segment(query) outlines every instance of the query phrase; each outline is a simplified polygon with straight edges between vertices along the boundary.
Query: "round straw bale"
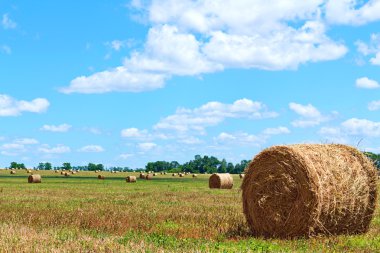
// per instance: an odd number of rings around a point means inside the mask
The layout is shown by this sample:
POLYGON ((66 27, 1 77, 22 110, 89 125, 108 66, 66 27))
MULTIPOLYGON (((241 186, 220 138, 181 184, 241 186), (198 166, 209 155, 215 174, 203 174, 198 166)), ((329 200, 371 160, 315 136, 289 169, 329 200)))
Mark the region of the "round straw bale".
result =
POLYGON ((193 174, 192 177, 195 178, 197 177, 197 174, 193 174))
POLYGON ((33 174, 35 175, 29 175, 28 179, 28 183, 41 183, 41 176, 37 174, 33 174))
POLYGON ((157 176, 157 173, 153 173, 153 176, 157 176))
POLYGON ((56 170, 55 173, 59 173, 60 172, 56 170))
POLYGON ((173 173, 172 176, 175 177, 176 175, 176 173, 173 173))
POLYGON ((98 175, 98 179, 103 180, 105 179, 105 176, 103 175, 98 175))
POLYGON ((245 175, 243 174, 239 174, 239 178, 241 179, 244 178, 245 175))
POLYGON ((64 172, 63 175, 67 177, 71 175, 67 172, 64 172))
POLYGON ((221 174, 217 173, 215 173, 211 175, 209 179, 209 188, 229 189, 232 189, 233 185, 233 180, 232 176, 228 173, 221 174))
POLYGON ((179 173, 179 177, 184 177, 184 174, 183 173, 179 173))
POLYGON ((133 183, 137 181, 136 178, 136 176, 129 176, 127 177, 126 178, 126 182, 133 183))
POLYGON ((139 179, 145 179, 145 174, 144 173, 140 173, 139 177, 141 178, 139 179))
POLYGON ((358 150, 348 146, 336 144, 299 144, 301 145, 277 146, 266 149, 256 156, 246 170, 242 185, 243 210, 248 223, 254 235, 268 237, 286 238, 299 237, 307 237, 322 234, 329 235, 362 233, 367 231, 374 212, 377 193, 376 188, 376 171, 371 161, 358 150))
POLYGON ((164 175, 168 174, 166 173, 168 172, 163 172, 164 175))
POLYGON ((10 173, 11 174, 16 174, 16 171, 15 170, 11 170, 10 173))
POLYGON ((32 173, 32 170, 28 169, 27 172, 28 173, 32 173))
POLYGON ((147 174, 145 177, 146 180, 150 180, 154 178, 153 177, 152 174, 147 174))

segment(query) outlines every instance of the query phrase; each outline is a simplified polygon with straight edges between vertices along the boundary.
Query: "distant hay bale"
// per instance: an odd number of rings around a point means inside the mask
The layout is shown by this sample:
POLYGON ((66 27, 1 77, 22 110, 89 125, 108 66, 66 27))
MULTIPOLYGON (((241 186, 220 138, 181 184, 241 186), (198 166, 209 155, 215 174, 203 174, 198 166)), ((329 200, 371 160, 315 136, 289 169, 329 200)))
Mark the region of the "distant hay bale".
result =
POLYGON ((100 180, 104 180, 105 178, 105 176, 103 175, 98 175, 98 179, 100 180))
POLYGON ((195 178, 197 177, 197 174, 193 174, 192 177, 195 178))
POLYGON ((76 172, 74 171, 72 171, 71 174, 76 174, 76 172))
POLYGON ((33 174, 35 175, 29 175, 28 179, 28 183, 41 183, 41 176, 37 174, 33 174))
POLYGON ((11 170, 10 173, 11 174, 16 174, 16 171, 15 170, 11 170))
POLYGON ((243 179, 245 175, 243 174, 239 174, 239 178, 242 179, 243 179))
POLYGON ((211 175, 209 179, 209 188, 228 189, 232 189, 233 185, 233 179, 231 175, 227 173, 222 174, 216 173, 215 173, 211 175))
POLYGON ((145 179, 145 174, 144 173, 140 173, 139 177, 141 178, 139 179, 145 179))
POLYGON ((153 173, 153 176, 157 176, 157 173, 153 173))
POLYGON ((71 175, 67 172, 63 172, 65 173, 63 174, 66 178, 67 177, 71 175))
POLYGON ((32 170, 28 169, 27 172, 28 173, 32 173, 32 170))
POLYGON ((126 178, 126 182, 131 183, 133 183, 137 181, 136 176, 129 176, 127 177, 126 178))
POLYGON ((370 160, 358 150, 352 147, 336 144, 299 144, 301 145, 275 146, 264 150, 253 159, 250 165, 246 168, 242 186, 243 209, 248 223, 254 235, 279 238, 306 237, 322 234, 330 235, 363 233, 367 231, 375 209, 377 192, 376 186, 377 180, 376 170, 370 160))
POLYGON ((179 173, 179 177, 184 177, 184 174, 183 173, 179 173))
POLYGON ((163 172, 164 175, 168 174, 166 173, 168 172, 163 172))
POLYGON ((150 180, 154 178, 153 177, 152 174, 147 174, 145 177, 146 180, 150 180))
POLYGON ((59 173, 60 172, 56 170, 55 173, 59 173))
POLYGON ((176 175, 176 173, 172 173, 172 176, 175 177, 176 175))

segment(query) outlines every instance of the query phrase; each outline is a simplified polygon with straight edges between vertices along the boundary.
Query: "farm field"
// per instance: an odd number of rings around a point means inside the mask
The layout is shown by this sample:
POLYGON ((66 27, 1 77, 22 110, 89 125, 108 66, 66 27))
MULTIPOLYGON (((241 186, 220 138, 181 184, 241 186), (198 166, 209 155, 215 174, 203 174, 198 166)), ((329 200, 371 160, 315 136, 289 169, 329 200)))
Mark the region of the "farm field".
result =
POLYGON ((197 179, 190 176, 182 178, 165 175, 157 175, 151 180, 138 179, 136 183, 125 183, 125 177, 129 175, 138 175, 138 173, 82 172, 66 177, 52 171, 38 171, 42 178, 42 184, 27 184, 27 171, 19 170, 12 176, 9 170, 0 170, 0 252, 380 252, 380 216, 378 208, 369 231, 366 235, 324 237, 308 239, 282 240, 255 238, 250 235, 242 210, 240 185, 242 180, 235 174, 233 190, 212 190, 208 188, 208 179, 210 175, 199 175, 197 179), (97 180, 97 174, 105 175, 105 180, 97 180))

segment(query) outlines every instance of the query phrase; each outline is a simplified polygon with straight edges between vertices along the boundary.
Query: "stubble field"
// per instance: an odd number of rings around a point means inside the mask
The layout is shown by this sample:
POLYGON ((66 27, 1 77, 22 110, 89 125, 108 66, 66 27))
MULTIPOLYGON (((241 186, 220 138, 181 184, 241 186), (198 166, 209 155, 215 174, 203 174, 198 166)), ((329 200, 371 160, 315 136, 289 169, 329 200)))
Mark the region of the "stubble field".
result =
POLYGON ((27 171, 19 170, 12 176, 9 170, 0 170, 0 252, 380 252, 380 214, 377 210, 368 233, 364 235, 324 237, 292 240, 279 240, 255 238, 250 235, 242 210, 240 185, 242 180, 235 174, 233 190, 212 190, 208 188, 208 175, 199 175, 197 179, 190 176, 182 178, 165 175, 159 175, 150 180, 137 179, 137 183, 126 183, 125 177, 129 175, 138 175, 137 173, 83 172, 66 177, 52 171, 38 171, 42 178, 42 184, 27 184, 27 171), (105 180, 97 180, 97 174, 105 175, 105 180))

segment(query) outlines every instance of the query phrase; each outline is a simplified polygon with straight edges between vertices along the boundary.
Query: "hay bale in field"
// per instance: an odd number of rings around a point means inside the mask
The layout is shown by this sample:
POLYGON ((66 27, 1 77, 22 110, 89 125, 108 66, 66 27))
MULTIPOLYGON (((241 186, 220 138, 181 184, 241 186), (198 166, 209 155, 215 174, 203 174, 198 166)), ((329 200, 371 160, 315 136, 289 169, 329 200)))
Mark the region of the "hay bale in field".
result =
POLYGON ((168 172, 163 172, 164 175, 168 174, 166 173, 168 172))
POLYGON ((232 176, 228 173, 222 173, 224 174, 219 173, 215 173, 211 175, 209 179, 209 188, 228 189, 232 189, 233 185, 233 180, 232 176))
POLYGON ((32 173, 32 170, 28 169, 27 172, 28 173, 32 173))
POLYGON ((153 179, 153 175, 151 174, 147 174, 145 177, 146 180, 149 180, 153 179))
POLYGON ((41 183, 41 176, 37 174, 33 175, 29 175, 28 179, 28 183, 41 183))
POLYGON ((197 177, 197 174, 193 174, 192 177, 195 178, 197 177))
POLYGON ((98 175, 98 179, 103 180, 105 179, 105 176, 103 175, 98 175))
POLYGON ((144 173, 140 173, 139 177, 141 178, 139 179, 145 179, 145 177, 146 177, 144 173))
POLYGON ((172 176, 175 177, 176 175, 176 173, 172 173, 172 176))
POLYGON ((243 179, 245 175, 243 174, 239 174, 239 178, 242 179, 243 179))
POLYGON ((71 174, 76 174, 76 172, 74 171, 72 171, 71 174))
POLYGON ((59 173, 60 172, 56 170, 55 173, 59 173))
POLYGON ((179 177, 184 177, 184 174, 183 173, 179 173, 179 177))
POLYGON ((157 173, 153 173, 153 176, 157 176, 157 173))
POLYGON ((126 177, 126 182, 133 183, 137 181, 136 176, 130 176, 126 177))
POLYGON ((364 155, 356 149, 348 146, 336 144, 314 145, 302 144, 300 145, 277 146, 266 149, 256 156, 246 170, 242 185, 243 209, 248 223, 253 233, 258 236, 286 238, 297 237, 306 237, 321 234, 329 235, 362 233, 367 231, 375 209, 377 192, 376 187, 377 175, 372 162, 364 155))
POLYGON ((11 170, 10 173, 11 174, 16 174, 16 171, 15 170, 11 170))
POLYGON ((66 177, 70 176, 71 175, 67 172, 65 172, 62 174, 66 177))

